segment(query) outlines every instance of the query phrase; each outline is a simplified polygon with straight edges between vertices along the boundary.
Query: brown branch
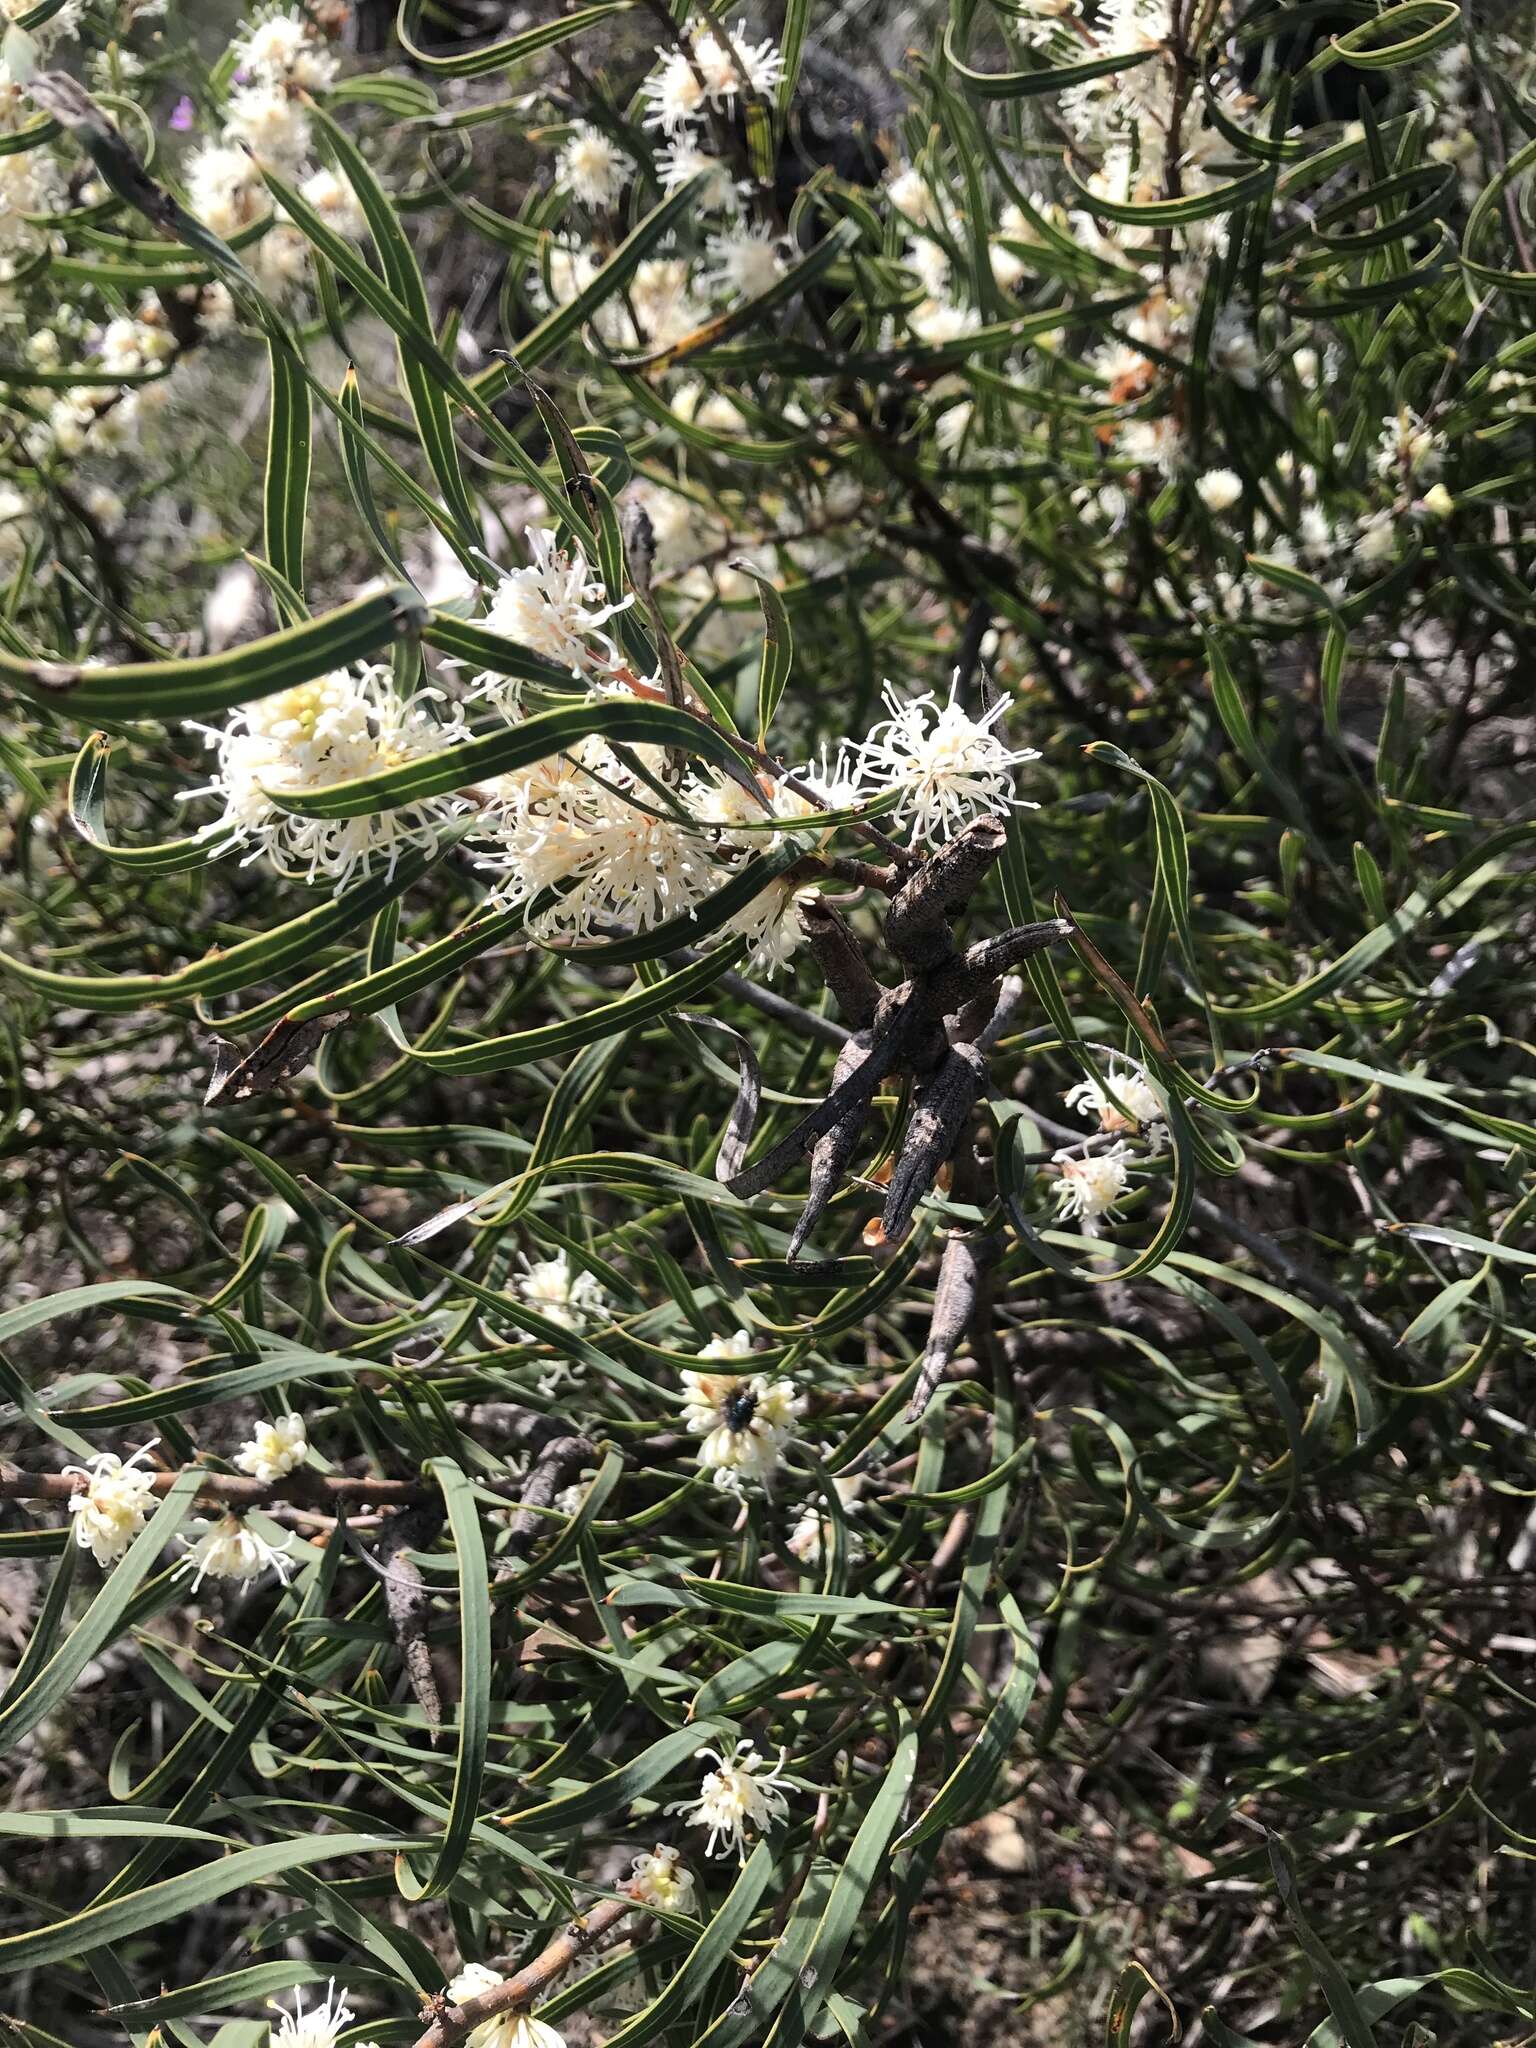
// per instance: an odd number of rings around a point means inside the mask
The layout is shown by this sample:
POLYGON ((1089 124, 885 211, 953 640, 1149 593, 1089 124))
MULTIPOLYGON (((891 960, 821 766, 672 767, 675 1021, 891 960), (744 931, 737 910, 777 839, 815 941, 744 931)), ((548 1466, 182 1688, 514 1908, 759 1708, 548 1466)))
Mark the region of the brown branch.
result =
POLYGON ((452 2048, 479 2025, 509 2012, 525 2011, 567 1968, 637 1906, 635 1899, 604 1899, 585 1916, 571 1920, 532 1962, 512 1977, 458 2005, 448 2005, 417 2040, 413 2048, 452 2048))
POLYGON ((444 1510, 440 1498, 406 1507, 390 1517, 375 1546, 375 1560, 383 1578, 386 1609, 413 1695, 422 1708, 434 1741, 442 1722, 441 1697, 427 1640, 427 1621, 431 1601, 420 1569, 403 1553, 412 1548, 421 1549, 434 1542, 444 1524, 444 1510))
POLYGON ((800 906, 800 921, 822 975, 853 1031, 868 1029, 875 1015, 881 991, 864 958, 854 934, 834 907, 821 898, 813 897, 800 906))
MULTIPOLYGON (((356 1501, 386 1506, 405 1506, 439 1497, 438 1490, 430 1481, 323 1475, 301 1467, 275 1482, 209 1471, 199 1485, 198 1501, 238 1511, 288 1503, 310 1506, 356 1501)), ((0 1498, 68 1502, 82 1482, 68 1473, 31 1473, 0 1463, 0 1498)), ((155 1494, 167 1494, 186 1467, 149 1474, 155 1494)))
POLYGON ((990 1303, 984 1292, 984 1272, 1000 1255, 1004 1244, 997 1233, 959 1232, 949 1236, 942 1256, 929 1329, 919 1374, 906 1411, 906 1421, 916 1421, 921 1417, 951 1365, 958 1346, 978 1314, 990 1314, 990 1303))
POLYGON ((597 1448, 589 1438, 573 1434, 555 1437, 543 1446, 523 1485, 519 1505, 510 1522, 508 1542, 498 1562, 497 1579, 513 1576, 519 1563, 527 1556, 559 1491, 578 1473, 582 1465, 597 1460, 597 1448))

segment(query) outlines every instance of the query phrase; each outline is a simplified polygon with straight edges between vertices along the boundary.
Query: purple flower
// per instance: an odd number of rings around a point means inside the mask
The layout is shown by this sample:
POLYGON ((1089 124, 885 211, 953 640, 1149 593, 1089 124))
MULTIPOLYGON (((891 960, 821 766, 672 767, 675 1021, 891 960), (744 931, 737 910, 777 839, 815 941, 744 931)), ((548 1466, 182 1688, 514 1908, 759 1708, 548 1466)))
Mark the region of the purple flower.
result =
POLYGON ((189 96, 183 94, 178 100, 170 116, 169 123, 172 130, 178 133, 185 133, 193 127, 195 122, 195 109, 189 96))

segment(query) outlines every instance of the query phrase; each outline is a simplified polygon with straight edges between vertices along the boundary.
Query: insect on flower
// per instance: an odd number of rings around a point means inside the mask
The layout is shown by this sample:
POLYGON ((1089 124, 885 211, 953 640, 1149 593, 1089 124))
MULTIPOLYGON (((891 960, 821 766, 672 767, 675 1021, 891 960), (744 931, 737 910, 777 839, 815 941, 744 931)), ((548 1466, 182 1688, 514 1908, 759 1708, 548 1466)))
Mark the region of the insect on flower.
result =
POLYGON ((768 1484, 777 1468, 804 1403, 787 1380, 770 1381, 766 1375, 718 1374, 693 1370, 683 1372, 684 1426, 702 1438, 696 1455, 699 1465, 713 1474, 716 1487, 738 1493, 746 1483, 768 1484))

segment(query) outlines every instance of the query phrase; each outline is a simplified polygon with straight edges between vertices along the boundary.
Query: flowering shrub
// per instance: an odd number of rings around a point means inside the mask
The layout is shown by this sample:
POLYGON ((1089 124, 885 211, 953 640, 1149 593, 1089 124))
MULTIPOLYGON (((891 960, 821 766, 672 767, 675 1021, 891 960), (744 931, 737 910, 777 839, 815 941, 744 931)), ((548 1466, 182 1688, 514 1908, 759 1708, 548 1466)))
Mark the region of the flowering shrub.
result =
POLYGON ((1532 401, 1529 40, 1433 0, 1248 9, 1231 0, 950 0, 847 35, 855 9, 611 1, 518 11, 295 0, 220 24, 175 0, 7 4, 0 81, 5 440, 0 447, 0 1002, 8 1211, 0 1236, 0 1750, 10 1795, 0 1965, 19 2036, 251 2048, 543 2048, 939 2038, 1150 2039, 1176 2013, 1213 2041, 1370 2042, 1422 2009, 1480 2040, 1536 2020, 1515 1860, 1525 1854, 1532 1467, 1520 1393, 1534 1092, 1528 1034, 1532 401))

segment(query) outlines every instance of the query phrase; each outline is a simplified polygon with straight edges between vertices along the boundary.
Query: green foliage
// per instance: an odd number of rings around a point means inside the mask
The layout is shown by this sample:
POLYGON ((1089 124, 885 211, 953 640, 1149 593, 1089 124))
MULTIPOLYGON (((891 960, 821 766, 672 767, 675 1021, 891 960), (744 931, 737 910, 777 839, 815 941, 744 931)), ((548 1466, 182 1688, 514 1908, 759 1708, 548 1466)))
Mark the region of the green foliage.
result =
POLYGON ((1257 10, 959 0, 894 24, 900 81, 828 44, 844 11, 792 1, 763 25, 674 8, 581 7, 477 40, 407 0, 383 59, 340 59, 317 5, 281 66, 196 19, 96 1, 30 10, 6 36, 0 194, 9 241, 0 494, 0 1156, 0 1580, 8 2024, 34 2045, 99 2035, 255 2048, 264 1998, 335 1979, 351 1988, 345 2048, 422 2037, 463 1965, 492 1962, 579 2045, 991 2039, 1135 2042, 1197 2015, 1213 2043, 1508 2039, 1536 2021, 1520 1866, 1529 1858, 1530 1251, 1533 610, 1530 57, 1444 0, 1257 10), (150 1482, 91 1556, 80 1466, 151 1444, 150 1482), (764 1796, 721 1859, 694 1808, 749 1743, 764 1796), (921 917, 925 855, 1008 833, 921 917), (664 1843, 693 1886, 635 1901, 631 1863, 664 1843), (1006 984, 954 950, 1040 926, 1006 984), (702 163, 668 160, 666 81, 687 99, 702 163), (309 1451, 272 1473, 248 1449, 296 1413, 309 1451), (891 1190, 930 1146, 910 1234, 891 1190), (936 750, 953 673, 960 755, 936 750))

